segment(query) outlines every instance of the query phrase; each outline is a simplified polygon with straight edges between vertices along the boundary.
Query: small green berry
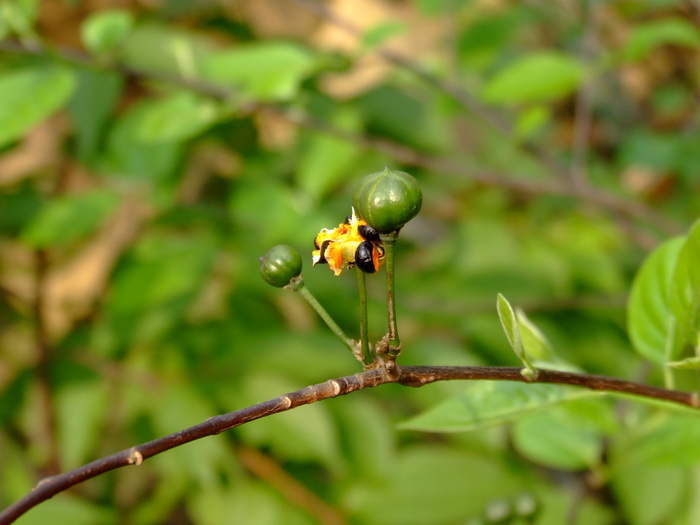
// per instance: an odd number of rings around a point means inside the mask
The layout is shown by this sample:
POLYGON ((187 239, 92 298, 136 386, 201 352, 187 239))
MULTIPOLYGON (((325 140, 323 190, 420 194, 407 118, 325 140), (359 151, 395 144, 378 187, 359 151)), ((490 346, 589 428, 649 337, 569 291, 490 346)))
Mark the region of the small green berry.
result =
POLYGON ((300 275, 302 270, 302 259, 297 249, 288 245, 278 245, 271 248, 260 260, 260 272, 263 279, 269 284, 276 287, 283 287, 288 285, 292 279, 300 275))
POLYGON ((400 171, 393 171, 387 167, 384 171, 371 174, 360 179, 353 193, 353 206, 357 214, 380 233, 391 233, 399 230, 420 212, 422 201, 422 192, 416 180, 410 174, 400 171))

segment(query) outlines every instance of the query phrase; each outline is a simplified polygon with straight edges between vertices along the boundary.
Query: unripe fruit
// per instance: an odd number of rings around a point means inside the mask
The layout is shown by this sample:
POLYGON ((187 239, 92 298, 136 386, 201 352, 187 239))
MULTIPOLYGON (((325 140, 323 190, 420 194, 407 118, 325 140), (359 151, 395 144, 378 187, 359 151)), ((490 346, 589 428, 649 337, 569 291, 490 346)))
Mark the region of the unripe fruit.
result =
POLYGON ((384 171, 371 174, 360 179, 353 193, 353 206, 357 214, 380 233, 391 233, 399 230, 420 211, 422 203, 422 192, 416 180, 410 174, 400 171, 393 171, 387 167, 384 171))
POLYGON ((271 248, 260 260, 260 272, 263 279, 269 284, 276 287, 283 287, 288 285, 292 279, 300 275, 302 270, 302 260, 298 250, 291 246, 287 245, 278 245, 271 248))

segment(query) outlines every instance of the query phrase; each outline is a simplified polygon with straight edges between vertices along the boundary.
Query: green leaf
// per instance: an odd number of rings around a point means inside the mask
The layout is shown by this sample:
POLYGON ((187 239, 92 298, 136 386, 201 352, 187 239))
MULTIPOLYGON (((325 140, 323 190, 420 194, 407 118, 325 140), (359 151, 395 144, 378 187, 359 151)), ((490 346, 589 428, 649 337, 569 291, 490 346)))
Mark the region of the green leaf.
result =
POLYGON ((362 35, 362 48, 367 51, 380 47, 388 40, 395 36, 405 33, 407 29, 405 24, 401 22, 393 20, 379 24, 371 28, 362 35))
POLYGON ((584 73, 583 67, 574 59, 562 53, 542 52, 525 56, 511 63, 496 74, 485 84, 482 94, 485 101, 493 104, 510 105, 538 102, 548 102, 560 99, 574 92, 583 79, 584 73))
POLYGON ((106 148, 99 160, 100 169, 109 176, 137 180, 141 182, 162 180, 172 173, 177 167, 182 147, 180 142, 165 142, 151 143, 143 141, 139 136, 143 121, 148 111, 149 102, 144 102, 136 105, 119 118, 108 134, 106 148))
POLYGON ((360 516, 359 523, 383 525, 466 524, 465 518, 478 515, 487 502, 500 498, 514 497, 523 487, 525 480, 518 473, 508 469, 500 459, 479 452, 426 444, 404 448, 384 480, 379 484, 359 486, 350 501, 354 512, 360 516))
POLYGON ((314 65, 314 58, 308 51, 294 44, 282 42, 261 42, 238 47, 232 50, 213 55, 203 63, 204 74, 208 79, 233 87, 236 91, 236 95, 244 99, 253 99, 263 101, 288 100, 297 93, 301 82, 311 70, 314 65))
POLYGON ((501 324, 508 340, 517 357, 522 360, 524 355, 524 351, 517 319, 516 315, 512 307, 508 301, 500 292, 497 296, 497 310, 501 324))
POLYGON ((110 191, 97 190, 81 194, 65 197, 57 198, 48 203, 27 226, 22 234, 22 241, 35 248, 64 245, 93 233, 116 207, 119 202, 118 196, 110 191))
POLYGON ((700 369, 700 357, 690 357, 679 361, 675 361, 667 362, 666 366, 677 369, 682 370, 696 370, 700 369))
POLYGON ((57 421, 58 437, 63 467, 68 469, 77 467, 95 457, 96 446, 99 441, 101 431, 108 416, 108 394, 106 384, 102 381, 93 381, 70 384, 61 389, 54 395, 57 411, 57 421))
POLYGON ((700 221, 696 221, 679 252, 670 287, 670 303, 682 341, 681 342, 690 345, 694 348, 698 346, 698 339, 700 332, 700 273, 697 268, 700 260, 700 221))
POLYGON ((113 509, 90 502, 86 499, 66 493, 63 497, 51 499, 37 506, 17 520, 17 525, 45 525, 49 523, 69 523, 73 525, 91 525, 100 524, 107 525, 118 524, 119 520, 113 509))
POLYGON ((684 496, 688 494, 689 487, 686 481, 688 467, 662 467, 637 464, 620 470, 612 477, 610 485, 614 495, 619 504, 624 517, 622 522, 634 525, 653 525, 669 523, 690 523, 675 518, 684 506, 684 496))
POLYGON ((528 459, 549 467, 565 470, 577 470, 591 467, 599 462, 602 449, 602 437, 604 432, 614 430, 615 422, 610 405, 599 399, 584 399, 561 403, 546 410, 530 414, 516 423, 513 429, 513 439, 516 449, 528 459))
POLYGON ((78 154, 82 161, 89 164, 94 161, 102 144, 107 123, 118 102, 124 86, 124 76, 91 68, 82 68, 77 71, 77 88, 68 104, 67 108, 72 120, 76 135, 78 154))
POLYGON ((529 356, 539 361, 548 361, 552 359, 553 353, 549 342, 544 334, 540 330, 526 315, 520 308, 516 308, 517 323, 519 329, 520 337, 525 353, 529 356))
POLYGON ((3 2, 0 6, 0 40, 5 38, 12 34, 16 34, 23 37, 32 37, 33 27, 35 23, 38 10, 38 6, 39 0, 15 0, 11 2, 3 2))
MULTIPOLYGON (((308 146, 304 148, 297 171, 297 184, 317 202, 338 184, 348 177, 360 155, 360 150, 355 144, 326 133, 314 133, 311 137, 308 146)), ((339 111, 328 119, 338 128, 348 131, 358 131, 361 124, 356 111, 345 110, 347 111, 339 111)))
POLYGON ((615 468, 623 469, 636 464, 659 466, 675 465, 679 466, 695 464, 700 460, 700 447, 696 446, 700 439, 700 412, 696 415, 679 414, 668 412, 657 415, 654 419, 647 420, 630 435, 625 438, 615 451, 613 464, 615 468))
POLYGON ((449 399, 426 411, 400 424, 399 428, 435 432, 465 432, 518 419, 528 414, 564 401, 602 395, 583 389, 545 384, 528 384, 515 382, 487 381, 479 381, 459 396, 449 399))
POLYGON ((136 134, 138 138, 145 142, 157 142, 180 141, 188 139, 200 133, 215 122, 219 114, 218 105, 212 100, 198 95, 189 91, 183 91, 171 95, 161 100, 152 102, 145 106, 136 134))
POLYGON ((666 359, 666 349, 672 338, 673 325, 669 291, 673 277, 675 265, 685 239, 679 237, 668 240, 656 249, 648 256, 635 277, 628 302, 627 317, 627 324, 629 335, 635 350, 645 358, 662 365, 666 359))
POLYGON ((87 18, 81 27, 81 34, 83 42, 88 50, 96 54, 103 54, 116 48, 127 36, 134 24, 133 16, 130 12, 123 10, 115 9, 113 10, 98 11, 87 18))
POLYGON ((0 78, 0 137, 0 147, 5 145, 19 138, 26 132, 41 121, 59 109, 69 98, 75 87, 75 79, 71 69, 54 65, 38 65, 14 70, 4 71, 0 78))
POLYGON ((622 49, 621 54, 624 59, 632 61, 638 61, 643 59, 656 48, 665 45, 673 45, 694 48, 700 47, 700 31, 697 26, 686 20, 679 18, 667 17, 661 19, 635 25, 632 30, 626 43, 622 49))

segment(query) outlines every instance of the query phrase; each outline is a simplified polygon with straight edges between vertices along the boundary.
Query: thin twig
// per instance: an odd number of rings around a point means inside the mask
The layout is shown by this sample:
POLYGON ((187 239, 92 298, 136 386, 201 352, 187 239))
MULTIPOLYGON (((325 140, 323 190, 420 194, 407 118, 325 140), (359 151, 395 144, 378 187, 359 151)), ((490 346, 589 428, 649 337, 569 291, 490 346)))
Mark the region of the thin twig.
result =
MULTIPOLYGON (((575 187, 585 187, 588 183, 586 164, 587 159, 592 116, 593 81, 589 79, 583 81, 578 91, 576 99, 571 175, 572 182, 575 187)), ((584 29, 581 39, 579 55, 581 62, 585 65, 592 63, 596 45, 597 23, 593 5, 585 0, 581 4, 583 15, 584 29)))
POLYGON ((318 384, 230 413, 212 417, 199 424, 167 436, 130 448, 80 467, 68 472, 41 480, 29 494, 0 512, 0 525, 7 525, 40 503, 71 487, 109 471, 129 465, 139 465, 145 460, 158 454, 204 437, 215 435, 248 422, 304 405, 387 383, 399 383, 407 386, 418 387, 438 381, 453 380, 498 380, 572 385, 599 391, 617 392, 675 403, 696 409, 700 407, 700 401, 697 394, 671 390, 610 377, 539 369, 537 379, 526 379, 521 373, 522 367, 407 366, 399 368, 398 378, 391 378, 384 369, 370 370, 318 384))
POLYGON ((34 324, 34 334, 37 356, 36 370, 37 374, 37 384, 42 413, 42 429, 47 446, 46 473, 53 474, 61 471, 57 438, 55 415, 53 406, 50 370, 51 351, 46 328, 46 309, 45 302, 46 284, 49 262, 47 251, 39 249, 35 253, 34 292, 33 304, 34 324))

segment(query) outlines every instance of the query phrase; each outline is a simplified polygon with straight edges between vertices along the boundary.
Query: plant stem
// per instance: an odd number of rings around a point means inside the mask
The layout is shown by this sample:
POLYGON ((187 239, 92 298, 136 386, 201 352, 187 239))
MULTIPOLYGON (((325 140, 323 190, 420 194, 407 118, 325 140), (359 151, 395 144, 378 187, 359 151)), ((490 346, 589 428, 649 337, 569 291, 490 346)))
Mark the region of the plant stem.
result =
POLYGON ((396 240, 398 236, 398 232, 393 232, 388 234, 381 234, 380 237, 383 243, 385 254, 387 300, 388 322, 388 338, 387 355, 390 361, 395 361, 401 350, 401 345, 398 333, 397 327, 395 303, 394 270, 394 257, 396 240))
POLYGON ((365 273, 358 268, 355 269, 357 280, 360 311, 360 334, 359 336, 361 348, 361 361, 366 368, 373 364, 373 358, 370 352, 368 337, 367 295, 366 292, 366 282, 365 273))
POLYGON ((302 278, 299 277, 296 283, 290 286, 291 289, 299 293, 317 313, 336 336, 355 354, 356 350, 356 345, 344 332, 332 318, 306 286, 302 278))

